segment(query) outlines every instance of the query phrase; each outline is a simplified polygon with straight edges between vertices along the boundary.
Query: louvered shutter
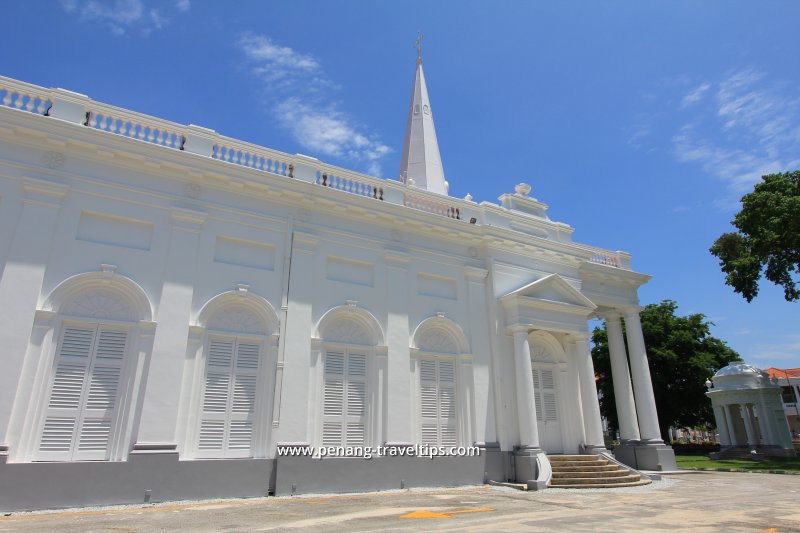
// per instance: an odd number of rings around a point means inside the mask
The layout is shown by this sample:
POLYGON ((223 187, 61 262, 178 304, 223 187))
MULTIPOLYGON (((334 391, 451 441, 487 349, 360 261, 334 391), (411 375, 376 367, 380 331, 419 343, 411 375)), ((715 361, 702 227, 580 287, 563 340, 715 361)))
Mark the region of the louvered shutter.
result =
POLYGON ((440 445, 445 446, 457 446, 456 416, 455 365, 453 361, 438 361, 439 413, 440 445))
POLYGON ((553 370, 541 369, 541 397, 542 409, 545 421, 557 421, 558 419, 556 401, 555 379, 553 370))
POLYGON ((553 370, 547 369, 533 368, 532 373, 536 403, 536 415, 537 421, 558 421, 555 376, 553 370))
POLYGON ((540 374, 539 369, 533 367, 532 372, 532 378, 534 389, 535 406, 536 412, 536 417, 537 421, 542 421, 543 419, 542 403, 540 395, 541 388, 540 381, 540 374))
POLYGON ((422 359, 420 363, 420 404, 421 438, 422 444, 438 446, 457 446, 456 394, 455 385, 455 366, 453 361, 433 361, 422 359))
POLYGON ((420 360, 420 407, 421 429, 421 443, 434 446, 438 445, 438 386, 436 362, 428 360, 420 360))
POLYGON ((231 408, 229 423, 226 457, 252 457, 252 448, 254 429, 258 374, 261 346, 257 343, 238 341, 236 348, 236 358, 234 366, 234 373, 231 408))
POLYGON ((339 351, 329 350, 325 356, 323 406, 322 442, 324 446, 359 446, 366 444, 366 420, 367 356, 362 353, 352 353, 348 350, 339 351))
POLYGON ((199 431, 198 456, 211 458, 232 457, 252 457, 252 450, 261 344, 239 340, 211 339, 209 341, 202 411, 199 431))
POLYGON ((200 423, 198 449, 200 457, 224 457, 225 435, 225 428, 228 415, 228 409, 231 379, 231 370, 235 344, 233 340, 225 340, 209 339, 209 345, 207 359, 201 418, 200 423))
POLYGON ((344 427, 343 429, 345 378, 345 353, 336 351, 328 351, 325 356, 324 380, 323 431, 322 440, 324 446, 339 446, 343 444, 344 427))
POLYGON ((40 460, 105 460, 109 458, 111 440, 116 419, 119 391, 128 337, 127 331, 99 326, 93 328, 68 326, 64 328, 55 363, 55 372, 49 393, 44 423, 36 457, 40 460))

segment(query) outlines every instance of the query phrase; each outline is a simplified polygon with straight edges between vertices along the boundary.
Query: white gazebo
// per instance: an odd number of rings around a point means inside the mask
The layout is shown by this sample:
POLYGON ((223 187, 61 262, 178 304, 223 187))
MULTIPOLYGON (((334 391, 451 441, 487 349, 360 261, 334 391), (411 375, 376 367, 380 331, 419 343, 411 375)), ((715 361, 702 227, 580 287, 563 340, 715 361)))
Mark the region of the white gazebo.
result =
POLYGON ((719 431, 721 447, 718 457, 740 455, 744 453, 754 457, 773 456, 794 456, 795 454, 782 406, 781 389, 776 379, 770 380, 768 374, 756 367, 743 363, 732 363, 717 372, 711 380, 706 380, 707 396, 711 399, 719 431))

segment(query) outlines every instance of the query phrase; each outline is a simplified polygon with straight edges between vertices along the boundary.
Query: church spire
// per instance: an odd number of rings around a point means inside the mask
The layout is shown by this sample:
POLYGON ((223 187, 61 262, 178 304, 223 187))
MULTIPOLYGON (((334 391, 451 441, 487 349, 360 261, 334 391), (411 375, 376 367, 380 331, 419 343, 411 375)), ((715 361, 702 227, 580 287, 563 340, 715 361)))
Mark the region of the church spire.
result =
POLYGON ((415 44, 418 55, 416 62, 416 69, 408 118, 400 170, 400 180, 409 184, 412 179, 415 186, 426 190, 444 195, 448 195, 448 185, 445 179, 433 119, 431 106, 422 65, 421 50, 422 33, 415 44))

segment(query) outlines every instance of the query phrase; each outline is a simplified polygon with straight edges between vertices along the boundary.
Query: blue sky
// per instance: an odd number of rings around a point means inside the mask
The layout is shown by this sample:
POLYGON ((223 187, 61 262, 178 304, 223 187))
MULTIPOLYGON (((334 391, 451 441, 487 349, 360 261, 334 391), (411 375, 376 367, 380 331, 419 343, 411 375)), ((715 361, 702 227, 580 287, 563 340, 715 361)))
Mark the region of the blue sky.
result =
POLYGON ((712 331, 750 362, 761 366, 800 367, 800 303, 785 303, 779 289, 763 283, 759 297, 750 305, 725 285, 716 260, 706 251, 718 235, 728 230, 740 198, 764 173, 800 168, 800 2, 688 1, 681 2, 367 1, 217 2, 198 0, 39 1, 5 2, 1 24, 0 74, 39 85, 67 88, 107 103, 186 124, 198 124, 230 136, 291 153, 306 153, 331 163, 389 178, 397 176, 414 66, 416 31, 424 31, 423 56, 446 176, 453 196, 473 195, 477 201, 492 201, 522 180, 532 185, 532 195, 550 205, 550 218, 574 225, 576 241, 632 253, 634 269, 655 276, 640 292, 642 305, 674 298, 682 314, 701 312, 716 324, 712 331))

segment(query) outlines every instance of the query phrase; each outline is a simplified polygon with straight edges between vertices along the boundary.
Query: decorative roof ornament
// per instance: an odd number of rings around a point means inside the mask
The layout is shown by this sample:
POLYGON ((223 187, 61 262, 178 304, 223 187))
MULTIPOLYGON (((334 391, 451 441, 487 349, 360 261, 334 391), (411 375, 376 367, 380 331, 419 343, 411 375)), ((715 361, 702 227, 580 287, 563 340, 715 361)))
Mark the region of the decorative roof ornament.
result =
POLYGON ((422 51, 421 46, 421 42, 422 42, 424 38, 424 34, 422 32, 418 31, 418 36, 414 46, 416 48, 418 56, 417 58, 417 62, 418 64, 422 62, 421 53, 422 51))
POLYGON ((418 188, 447 196, 449 188, 445 178, 434 124, 431 104, 428 94, 426 82, 422 66, 421 45, 424 35, 420 32, 414 45, 418 55, 409 111, 400 168, 400 181, 407 184, 415 184, 418 188))

